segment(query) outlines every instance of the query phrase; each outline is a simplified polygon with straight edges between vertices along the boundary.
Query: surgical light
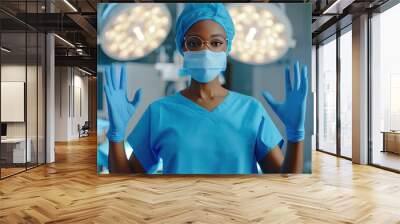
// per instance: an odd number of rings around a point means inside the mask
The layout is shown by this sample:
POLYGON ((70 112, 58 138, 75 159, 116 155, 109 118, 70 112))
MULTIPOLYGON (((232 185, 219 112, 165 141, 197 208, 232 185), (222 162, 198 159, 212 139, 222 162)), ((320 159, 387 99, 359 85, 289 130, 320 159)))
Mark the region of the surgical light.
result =
POLYGON ((111 4, 106 13, 102 18, 102 22, 103 24, 100 36, 100 42, 102 50, 111 58, 124 61, 137 59, 147 55, 160 46, 167 36, 171 27, 171 16, 168 9, 165 4, 141 3, 126 3, 122 4, 111 4))
POLYGON ((235 26, 236 34, 232 44, 231 57, 242 62, 252 64, 264 64, 271 63, 281 58, 289 49, 295 47, 295 42, 292 37, 292 27, 290 22, 284 11, 283 5, 269 3, 267 4, 263 3, 247 4, 236 3, 228 5, 228 10, 233 20, 235 26))

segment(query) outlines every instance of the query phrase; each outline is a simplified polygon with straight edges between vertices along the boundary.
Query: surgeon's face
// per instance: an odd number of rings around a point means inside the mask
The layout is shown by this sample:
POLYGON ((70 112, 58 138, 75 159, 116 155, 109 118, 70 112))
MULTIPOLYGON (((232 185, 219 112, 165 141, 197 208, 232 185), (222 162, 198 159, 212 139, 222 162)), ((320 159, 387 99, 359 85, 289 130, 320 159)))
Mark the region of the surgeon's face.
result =
POLYGON ((201 20, 189 28, 185 35, 185 40, 183 44, 183 51, 195 51, 204 50, 208 49, 209 50, 218 52, 227 50, 227 41, 226 34, 224 28, 217 23, 211 20, 201 20))

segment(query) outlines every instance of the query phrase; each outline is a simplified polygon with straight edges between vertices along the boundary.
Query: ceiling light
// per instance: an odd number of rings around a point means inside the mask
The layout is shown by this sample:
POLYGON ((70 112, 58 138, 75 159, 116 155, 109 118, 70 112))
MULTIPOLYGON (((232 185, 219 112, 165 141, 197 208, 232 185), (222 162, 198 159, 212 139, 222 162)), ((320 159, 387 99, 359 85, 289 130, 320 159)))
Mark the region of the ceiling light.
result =
POLYGON ((289 48, 293 48, 295 45, 292 35, 292 27, 283 7, 278 4, 269 3, 267 4, 263 3, 247 4, 235 3, 233 4, 229 4, 227 8, 233 20, 236 30, 236 35, 232 44, 232 50, 230 54, 234 59, 251 64, 262 64, 271 63, 279 59, 284 55, 285 55, 289 48))
POLYGON ((321 13, 325 15, 330 14, 342 14, 344 9, 348 6, 354 2, 354 0, 336 0, 321 13))
POLYGON ((76 51, 78 55, 83 55, 84 54, 83 49, 79 48, 77 48, 76 51))
POLYGON ((85 70, 78 67, 78 71, 79 70, 84 73, 90 76, 93 74, 85 70))
POLYGON ((3 51, 7 53, 10 53, 12 51, 6 48, 2 47, 0 48, 2 52, 3 51))
POLYGON ((58 38, 60 40, 69 46, 73 48, 75 48, 75 45, 74 45, 70 42, 60 36, 56 34, 53 35, 58 38))
POLYGON ((78 10, 67 0, 63 0, 65 4, 67 4, 74 12, 78 12, 78 10))
POLYGON ((146 56, 162 44, 169 32, 171 27, 171 16, 169 11, 165 4, 141 3, 126 3, 118 4, 114 3, 109 5, 104 11, 100 21, 101 29, 99 38, 101 47, 102 49, 108 56, 117 60, 134 60, 146 56))

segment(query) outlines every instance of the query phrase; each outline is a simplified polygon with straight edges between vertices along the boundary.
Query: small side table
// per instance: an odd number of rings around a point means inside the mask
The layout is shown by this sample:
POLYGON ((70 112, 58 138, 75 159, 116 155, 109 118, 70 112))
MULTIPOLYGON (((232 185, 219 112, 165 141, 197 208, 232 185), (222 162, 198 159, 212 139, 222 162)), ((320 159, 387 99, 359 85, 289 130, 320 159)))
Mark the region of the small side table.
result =
POLYGON ((382 152, 389 152, 393 153, 400 154, 400 131, 384 131, 380 133, 383 133, 383 148, 382 152))

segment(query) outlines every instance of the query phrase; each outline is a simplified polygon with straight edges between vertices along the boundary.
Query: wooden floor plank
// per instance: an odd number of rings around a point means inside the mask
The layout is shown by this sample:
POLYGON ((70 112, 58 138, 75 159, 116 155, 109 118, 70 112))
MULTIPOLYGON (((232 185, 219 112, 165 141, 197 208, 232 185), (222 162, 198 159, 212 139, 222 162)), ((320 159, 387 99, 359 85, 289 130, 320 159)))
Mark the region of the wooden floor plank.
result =
POLYGON ((0 223, 212 223, 400 223, 400 175, 373 167, 356 165, 347 160, 340 159, 318 152, 313 152, 313 174, 284 176, 280 175, 250 176, 159 176, 155 177, 143 176, 96 176, 96 137, 88 137, 75 142, 56 144, 56 163, 40 167, 0 181, 0 223))

